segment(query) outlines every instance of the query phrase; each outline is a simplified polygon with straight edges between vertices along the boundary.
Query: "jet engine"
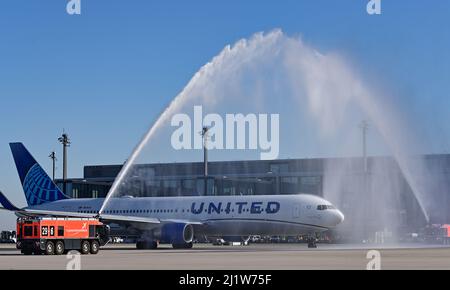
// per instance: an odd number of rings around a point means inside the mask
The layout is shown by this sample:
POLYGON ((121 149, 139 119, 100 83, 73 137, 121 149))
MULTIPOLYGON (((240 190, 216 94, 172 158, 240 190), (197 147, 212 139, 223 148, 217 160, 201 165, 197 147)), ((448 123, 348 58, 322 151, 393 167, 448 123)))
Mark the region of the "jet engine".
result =
POLYGON ((163 242, 173 244, 188 244, 193 242, 194 236, 194 230, 193 226, 189 224, 177 223, 171 223, 164 225, 161 229, 160 236, 160 240, 163 242))

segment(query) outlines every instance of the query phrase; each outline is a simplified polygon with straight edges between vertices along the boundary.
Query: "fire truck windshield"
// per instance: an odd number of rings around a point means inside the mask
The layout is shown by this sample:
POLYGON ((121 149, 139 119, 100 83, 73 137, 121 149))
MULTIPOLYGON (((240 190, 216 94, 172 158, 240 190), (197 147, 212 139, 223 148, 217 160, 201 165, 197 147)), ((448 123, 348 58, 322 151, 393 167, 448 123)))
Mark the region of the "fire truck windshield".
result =
POLYGON ((24 236, 33 236, 33 227, 31 226, 25 226, 24 229, 24 236))

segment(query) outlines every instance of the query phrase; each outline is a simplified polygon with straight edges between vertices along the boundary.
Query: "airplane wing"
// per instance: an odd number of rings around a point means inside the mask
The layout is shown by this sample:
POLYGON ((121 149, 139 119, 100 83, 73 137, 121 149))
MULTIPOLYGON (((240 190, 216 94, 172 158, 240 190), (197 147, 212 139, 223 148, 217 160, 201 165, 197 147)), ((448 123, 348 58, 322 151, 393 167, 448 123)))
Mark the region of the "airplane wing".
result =
POLYGON ((158 224, 161 222, 157 219, 131 216, 103 215, 97 216, 99 215, 81 213, 71 212, 56 211, 40 210, 27 209, 23 209, 15 212, 20 215, 31 216, 41 216, 64 217, 87 218, 98 218, 103 221, 113 222, 136 223, 158 224))
POLYGON ((82 213, 72 212, 56 211, 32 209, 21 209, 13 205, 1 191, 0 193, 0 203, 3 207, 1 209, 15 212, 17 216, 25 216, 29 217, 38 216, 66 217, 85 218, 99 218, 102 222, 109 223, 123 224, 141 230, 146 230, 166 224, 175 223, 182 223, 196 225, 203 225, 203 223, 186 220, 170 219, 159 220, 154 218, 130 216, 114 215, 107 215, 103 214, 99 216, 98 215, 82 213))
POLYGON ((110 222, 124 223, 137 224, 160 224, 161 222, 160 220, 153 218, 142 217, 130 216, 107 215, 106 215, 101 214, 98 218, 103 221, 110 222))
POLYGON ((4 207, 2 208, 7 210, 14 211, 20 210, 20 209, 16 207, 8 200, 4 194, 0 191, 0 204, 4 207))
POLYGON ((204 223, 196 221, 192 221, 179 219, 163 219, 159 221, 164 224, 171 223, 175 223, 188 224, 201 226, 205 224, 204 223))
POLYGON ((14 211, 18 216, 33 217, 42 217, 46 216, 57 217, 64 217, 83 218, 92 218, 95 216, 81 213, 70 212, 56 211, 43 210, 27 209, 26 209, 19 209, 14 211))
POLYGON ((0 209, 14 212, 19 216, 47 216, 52 215, 50 216, 69 217, 77 217, 92 218, 92 216, 89 216, 85 214, 71 212, 49 211, 43 210, 25 209, 21 209, 17 207, 8 200, 4 194, 0 191, 0 204, 4 207, 0 208, 0 209))

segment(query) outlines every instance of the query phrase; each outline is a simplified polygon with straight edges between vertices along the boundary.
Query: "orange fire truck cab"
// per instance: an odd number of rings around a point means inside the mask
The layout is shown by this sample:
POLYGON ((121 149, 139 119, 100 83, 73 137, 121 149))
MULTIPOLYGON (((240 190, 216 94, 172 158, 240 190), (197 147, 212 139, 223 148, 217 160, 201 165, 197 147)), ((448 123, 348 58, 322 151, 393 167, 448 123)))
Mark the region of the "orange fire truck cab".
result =
POLYGON ((18 218, 17 223, 17 242, 16 247, 25 255, 37 254, 56 255, 61 255, 70 250, 77 250, 84 254, 97 254, 100 247, 106 244, 109 239, 109 228, 97 219, 91 218, 62 218, 40 217, 34 217, 32 218, 18 218))

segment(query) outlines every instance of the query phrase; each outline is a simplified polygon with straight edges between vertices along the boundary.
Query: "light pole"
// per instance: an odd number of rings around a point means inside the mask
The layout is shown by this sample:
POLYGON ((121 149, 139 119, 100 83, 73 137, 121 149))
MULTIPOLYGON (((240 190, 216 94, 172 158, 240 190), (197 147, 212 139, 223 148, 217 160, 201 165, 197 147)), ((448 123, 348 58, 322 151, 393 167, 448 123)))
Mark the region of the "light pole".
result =
POLYGON ((68 134, 64 133, 63 133, 61 137, 58 138, 58 140, 63 146, 63 185, 64 193, 66 193, 66 189, 67 173, 67 149, 70 145, 71 143, 68 134))
POLYGON ((363 162, 363 170, 365 174, 368 173, 368 169, 367 150, 367 134, 369 129, 369 125, 368 121, 364 120, 363 122, 362 120, 360 127, 362 130, 362 144, 363 162))
POLYGON ((363 233, 364 239, 368 239, 372 230, 372 229, 367 228, 370 227, 370 217, 372 213, 370 205, 372 202, 372 196, 371 192, 369 188, 368 171, 367 143, 367 136, 369 128, 369 124, 367 120, 363 120, 360 125, 362 132, 362 147, 363 161, 362 184, 364 196, 363 199, 365 216, 362 220, 364 226, 363 229, 363 233))
POLYGON ((203 139, 203 143, 204 159, 204 195, 206 196, 208 192, 207 188, 208 168, 208 151, 207 144, 209 128, 205 126, 202 130, 201 135, 203 139))
POLYGON ((54 182, 55 180, 55 176, 56 166, 56 162, 57 160, 55 151, 52 151, 50 155, 49 156, 49 157, 52 161, 52 170, 53 168, 52 176, 54 182))

